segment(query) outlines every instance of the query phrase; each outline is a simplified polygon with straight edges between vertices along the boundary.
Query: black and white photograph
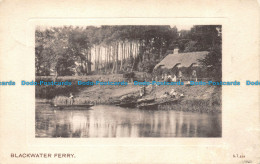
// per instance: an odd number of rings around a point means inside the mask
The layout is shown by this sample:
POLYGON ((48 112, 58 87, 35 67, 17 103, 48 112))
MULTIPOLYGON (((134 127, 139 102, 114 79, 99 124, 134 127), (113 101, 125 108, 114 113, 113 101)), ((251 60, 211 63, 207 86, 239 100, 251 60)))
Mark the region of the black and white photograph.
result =
POLYGON ((128 1, 108 0, 89 0, 59 1, 47 0, 0 0, 0 164, 49 163, 131 164, 210 163, 260 163, 260 117, 259 112, 260 88, 260 0, 184 0, 168 0, 164 1, 150 0, 134 0, 128 1))
POLYGON ((35 82, 39 85, 35 86, 36 105, 35 110, 35 137, 52 138, 64 137, 69 138, 106 137, 222 137, 222 86, 216 84, 222 82, 222 25, 172 25, 111 25, 89 26, 37 26, 35 30, 35 82))

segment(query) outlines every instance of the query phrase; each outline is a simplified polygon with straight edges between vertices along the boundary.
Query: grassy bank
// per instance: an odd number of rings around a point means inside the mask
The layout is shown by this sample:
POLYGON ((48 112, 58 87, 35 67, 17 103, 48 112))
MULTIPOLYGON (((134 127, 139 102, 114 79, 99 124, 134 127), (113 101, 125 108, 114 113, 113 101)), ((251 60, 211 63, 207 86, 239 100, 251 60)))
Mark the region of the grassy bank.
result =
MULTIPOLYGON (((85 88, 89 88, 89 86, 81 86, 77 85, 78 81, 98 81, 96 80, 103 81, 120 81, 125 80, 121 74, 116 74, 114 75, 101 75, 81 76, 61 76, 56 79, 56 82, 63 82, 67 81, 73 83, 70 85, 65 86, 63 85, 55 85, 57 86, 49 85, 36 85, 35 88, 35 94, 36 98, 41 99, 52 99, 57 96, 69 96, 70 93, 77 94, 81 91, 87 89, 85 88)), ((52 76, 37 76, 35 80, 36 82, 43 81, 49 82, 54 81, 54 77, 52 76)))
MULTIPOLYGON (((56 97, 57 101, 68 101, 67 99, 70 93, 74 93, 75 99, 79 104, 89 102, 97 104, 113 104, 119 101, 120 98, 124 96, 139 95, 140 86, 136 86, 129 84, 126 86, 95 86, 95 85, 91 87, 87 86, 81 86, 77 85, 77 80, 86 81, 90 80, 94 81, 98 80, 103 81, 121 81, 125 79, 120 75, 110 75, 102 76, 95 75, 93 76, 64 77, 60 77, 55 81, 68 81, 73 83, 69 86, 36 86, 36 98, 45 99, 52 99, 56 97)), ((153 86, 155 87, 149 86, 145 88, 147 88, 147 95, 143 98, 159 98, 166 92, 170 92, 173 88, 176 92, 184 94, 183 100, 177 104, 163 105, 159 106, 160 109, 169 110, 191 111, 194 112, 221 112, 222 104, 222 88, 218 86, 153 86)), ((35 81, 53 81, 52 77, 37 77, 35 81)))
MULTIPOLYGON (((35 94, 36 98, 45 99, 52 99, 57 96, 69 96, 70 93, 76 94, 77 93, 82 89, 82 85, 81 87, 77 85, 77 79, 71 79, 67 77, 66 78, 60 77, 57 80, 56 78, 56 82, 63 82, 67 81, 71 82, 71 85, 66 85, 68 86, 62 85, 36 85, 35 88, 35 94)), ((40 76, 42 77, 36 77, 36 81, 38 82, 41 81, 50 82, 54 80, 52 77, 44 77, 40 76)))
MULTIPOLYGON (((181 102, 177 104, 163 105, 159 106, 160 109, 167 110, 193 111, 194 112, 221 112, 222 101, 221 94, 222 96, 222 91, 221 87, 215 86, 158 86, 153 88, 151 87, 147 87, 147 95, 143 98, 160 98, 165 92, 169 92, 173 89, 180 93, 184 94, 185 96, 181 102)), ((112 104, 119 101, 120 97, 127 96, 138 95, 140 86, 134 86, 130 84, 127 86, 94 86, 78 93, 78 97, 89 99, 96 102, 98 104, 112 104)))
POLYGON ((211 99, 195 99, 191 100, 184 100, 178 104, 168 105, 163 105, 159 106, 159 109, 166 110, 176 110, 181 111, 198 112, 216 113, 221 113, 221 105, 213 104, 211 99))
MULTIPOLYGON (((177 92, 182 93, 185 95, 185 96, 181 102, 177 104, 166 105, 162 105, 159 107, 160 109, 169 110, 187 111, 194 112, 199 112, 216 113, 220 113, 222 110, 222 88, 218 86, 174 86, 174 88, 177 92)), ((159 95, 168 90, 167 87, 162 87, 164 88, 159 89, 157 93, 157 95, 159 95)))

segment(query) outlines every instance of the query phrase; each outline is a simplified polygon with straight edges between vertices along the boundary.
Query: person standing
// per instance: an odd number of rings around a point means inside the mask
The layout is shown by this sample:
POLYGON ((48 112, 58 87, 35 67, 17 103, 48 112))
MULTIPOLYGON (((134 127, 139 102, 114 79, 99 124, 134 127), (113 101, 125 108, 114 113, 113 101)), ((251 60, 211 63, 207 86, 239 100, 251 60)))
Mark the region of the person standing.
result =
POLYGON ((177 80, 176 75, 174 73, 172 80, 174 82, 178 81, 177 80))
POLYGON ((182 80, 182 73, 179 69, 178 76, 178 78, 181 83, 182 80))
POLYGON ((70 93, 70 98, 69 96, 70 101, 70 105, 73 105, 74 101, 74 97, 72 93, 70 93))
POLYGON ((197 83, 197 75, 196 70, 193 70, 192 73, 192 81, 194 78, 197 83))
POLYGON ((141 97, 145 96, 146 92, 146 90, 145 86, 141 86, 143 87, 140 87, 140 97, 141 97))

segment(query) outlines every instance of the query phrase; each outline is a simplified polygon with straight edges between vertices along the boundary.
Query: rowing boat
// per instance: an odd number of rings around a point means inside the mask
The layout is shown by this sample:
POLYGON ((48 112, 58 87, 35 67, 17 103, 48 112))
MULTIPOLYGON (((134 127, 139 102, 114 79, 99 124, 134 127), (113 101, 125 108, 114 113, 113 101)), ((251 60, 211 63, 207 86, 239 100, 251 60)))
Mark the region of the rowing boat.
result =
POLYGON ((73 105, 60 105, 54 104, 53 106, 57 108, 64 109, 88 109, 93 106, 95 105, 91 104, 87 104, 73 105))

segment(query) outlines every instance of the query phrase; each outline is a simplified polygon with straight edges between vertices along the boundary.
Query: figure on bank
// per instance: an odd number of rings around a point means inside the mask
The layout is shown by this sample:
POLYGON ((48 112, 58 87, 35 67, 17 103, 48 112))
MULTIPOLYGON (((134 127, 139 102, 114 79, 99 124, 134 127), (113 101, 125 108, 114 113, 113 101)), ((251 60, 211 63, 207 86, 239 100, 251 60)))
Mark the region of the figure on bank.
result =
POLYGON ((143 87, 140 87, 140 97, 141 97, 145 96, 146 92, 146 90, 145 86, 141 86, 143 87))
POLYGON ((70 105, 73 105, 74 101, 74 97, 72 93, 70 93, 70 98, 69 96, 70 101, 70 105))
POLYGON ((197 75, 196 70, 193 70, 191 75, 191 79, 196 81, 197 83, 197 75))

